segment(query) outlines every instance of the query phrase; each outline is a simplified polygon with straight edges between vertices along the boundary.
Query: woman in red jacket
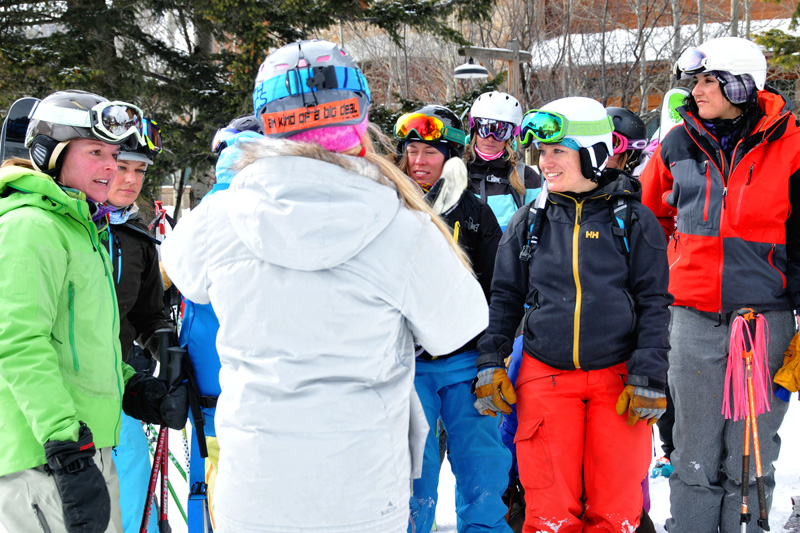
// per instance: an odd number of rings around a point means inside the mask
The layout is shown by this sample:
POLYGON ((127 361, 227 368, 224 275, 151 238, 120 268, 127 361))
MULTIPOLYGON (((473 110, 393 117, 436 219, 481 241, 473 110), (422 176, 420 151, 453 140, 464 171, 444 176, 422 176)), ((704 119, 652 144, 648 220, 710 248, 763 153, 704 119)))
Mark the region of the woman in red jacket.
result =
MULTIPOLYGON (((642 175, 643 201, 657 215, 669 239, 670 291, 674 296, 670 336, 669 386, 675 402, 674 451, 671 456, 675 469, 670 479, 672 517, 667 523, 670 533, 739 530, 744 421, 726 420, 721 413, 731 323, 738 309, 749 307, 764 315, 769 325, 769 369, 772 376, 782 363, 782 354, 796 330, 792 310, 800 308, 800 187, 800 131, 784 97, 765 85, 766 61, 758 46, 744 38, 722 37, 685 51, 675 66, 678 78, 694 78, 694 87, 684 106, 677 109, 685 122, 667 135, 642 175)), ((773 462, 779 457, 780 441, 777 434, 788 405, 773 398, 769 411, 757 418, 768 508, 775 484, 773 462)), ((750 493, 756 495, 755 468, 750 467, 750 493)), ((761 531, 754 519, 747 526, 747 532, 761 531)))

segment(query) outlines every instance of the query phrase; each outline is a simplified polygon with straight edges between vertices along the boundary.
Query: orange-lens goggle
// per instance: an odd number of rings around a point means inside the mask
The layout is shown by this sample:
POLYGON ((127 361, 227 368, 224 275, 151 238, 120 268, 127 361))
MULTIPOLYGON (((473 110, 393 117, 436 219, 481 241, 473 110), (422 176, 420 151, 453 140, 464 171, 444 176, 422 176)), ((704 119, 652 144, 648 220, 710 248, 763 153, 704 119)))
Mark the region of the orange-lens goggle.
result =
POLYGON ((442 139, 464 145, 466 141, 466 136, 465 132, 459 129, 446 126, 439 118, 420 113, 406 113, 399 118, 396 123, 394 129, 394 134, 397 139, 407 139, 414 135, 421 140, 428 141, 438 140, 442 139))

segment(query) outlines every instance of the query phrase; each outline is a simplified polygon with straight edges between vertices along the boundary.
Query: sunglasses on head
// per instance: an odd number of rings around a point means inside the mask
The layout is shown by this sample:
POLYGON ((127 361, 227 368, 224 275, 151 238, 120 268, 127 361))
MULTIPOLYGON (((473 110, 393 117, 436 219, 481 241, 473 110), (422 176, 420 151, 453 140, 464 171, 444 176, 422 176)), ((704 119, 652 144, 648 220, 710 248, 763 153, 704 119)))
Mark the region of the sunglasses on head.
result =
POLYGON ((421 113, 407 113, 398 118, 394 128, 394 137, 400 140, 403 140, 415 137, 425 141, 442 140, 451 141, 459 144, 464 145, 466 140, 466 134, 462 130, 446 126, 439 118, 421 113))
POLYGON ((629 140, 624 136, 616 132, 612 132, 613 155, 617 155, 625 152, 628 150, 642 150, 646 148, 650 141, 646 139, 629 140))

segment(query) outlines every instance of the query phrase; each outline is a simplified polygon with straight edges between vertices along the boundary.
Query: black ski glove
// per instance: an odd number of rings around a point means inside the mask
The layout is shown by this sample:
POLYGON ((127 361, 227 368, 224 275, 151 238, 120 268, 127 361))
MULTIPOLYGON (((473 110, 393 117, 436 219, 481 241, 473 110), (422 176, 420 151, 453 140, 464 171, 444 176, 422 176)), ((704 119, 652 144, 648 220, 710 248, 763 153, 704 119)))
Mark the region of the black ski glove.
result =
POLYGON ((123 398, 123 409, 126 414, 146 423, 165 426, 178 430, 185 428, 188 415, 188 392, 186 384, 179 381, 168 390, 164 382, 146 373, 136 373, 126 383, 123 398))
POLYGON ((126 382, 123 397, 123 410, 128 415, 146 423, 159 425, 163 422, 160 409, 163 400, 167 393, 167 388, 164 382, 146 373, 137 372, 126 382))
POLYGON ((109 493, 103 476, 93 459, 96 450, 93 441, 92 433, 86 424, 80 422, 79 438, 78 442, 62 441, 48 441, 44 446, 47 463, 45 470, 53 476, 62 501, 62 511, 66 528, 69 533, 102 533, 107 529, 110 519, 111 506, 109 493))
POLYGON ((183 429, 186 425, 188 417, 189 404, 187 383, 183 382, 179 382, 172 386, 162 402, 160 408, 161 415, 164 425, 177 430, 183 429))

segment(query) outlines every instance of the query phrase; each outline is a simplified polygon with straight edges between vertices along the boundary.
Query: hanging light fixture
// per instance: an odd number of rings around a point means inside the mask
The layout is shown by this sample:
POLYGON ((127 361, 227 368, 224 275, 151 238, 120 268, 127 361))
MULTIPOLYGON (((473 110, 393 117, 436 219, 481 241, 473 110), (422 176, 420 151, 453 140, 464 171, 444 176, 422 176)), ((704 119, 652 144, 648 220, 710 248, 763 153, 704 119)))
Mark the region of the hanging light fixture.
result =
POLYGON ((481 65, 475 63, 472 57, 469 57, 467 62, 455 68, 454 75, 455 79, 478 79, 487 78, 489 74, 488 70, 481 65))

